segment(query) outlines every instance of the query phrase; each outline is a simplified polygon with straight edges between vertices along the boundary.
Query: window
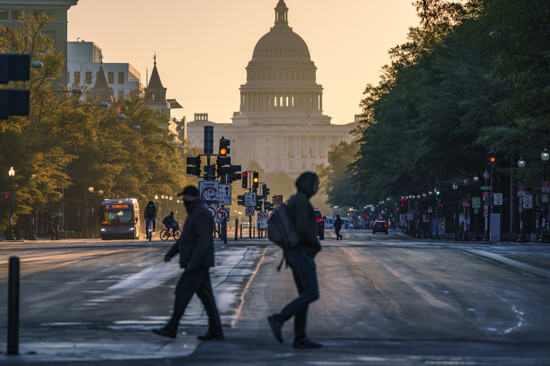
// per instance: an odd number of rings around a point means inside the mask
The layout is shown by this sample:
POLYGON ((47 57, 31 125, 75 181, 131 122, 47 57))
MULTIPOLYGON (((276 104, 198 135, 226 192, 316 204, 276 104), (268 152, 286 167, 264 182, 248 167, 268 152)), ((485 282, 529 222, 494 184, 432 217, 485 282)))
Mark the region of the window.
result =
POLYGON ((119 100, 123 100, 125 95, 124 94, 124 90, 119 90, 118 93, 118 98, 119 100))
POLYGON ((0 20, 8 20, 8 10, 4 9, 0 9, 0 20))
POLYGON ((53 11, 35 10, 33 12, 33 16, 35 16, 35 17, 42 14, 47 14, 53 22, 54 18, 53 11))
POLYGON ((108 72, 108 83, 110 84, 114 84, 114 72, 108 72))
POLYGON ((124 72, 119 72, 118 75, 118 84, 124 84, 125 82, 124 72))
POLYGON ((19 20, 19 19, 24 13, 24 11, 22 10, 12 10, 12 20, 19 20))
POLYGON ((79 71, 75 71, 74 74, 74 78, 73 83, 76 85, 80 85, 81 81, 80 80, 80 73, 79 71))
POLYGON ((67 76, 66 74, 67 80, 66 78, 67 84, 68 84, 72 83, 70 81, 70 72, 67 72, 67 76))
POLYGON ((90 71, 86 72, 85 77, 85 84, 92 84, 92 72, 88 72, 90 71))

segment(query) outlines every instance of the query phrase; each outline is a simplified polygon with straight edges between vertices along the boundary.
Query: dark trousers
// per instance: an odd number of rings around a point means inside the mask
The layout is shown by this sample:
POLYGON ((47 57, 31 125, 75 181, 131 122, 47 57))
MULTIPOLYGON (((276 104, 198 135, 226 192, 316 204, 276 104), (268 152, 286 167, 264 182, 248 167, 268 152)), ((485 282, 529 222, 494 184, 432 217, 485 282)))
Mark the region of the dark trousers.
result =
POLYGON ((292 270, 299 296, 285 306, 279 315, 281 316, 284 322, 294 316, 294 327, 295 339, 299 340, 306 337, 306 333, 307 315, 309 304, 315 301, 319 298, 319 291, 316 270, 314 259, 301 247, 285 252, 286 260, 292 270))
POLYGON ((343 237, 340 234, 341 228, 335 228, 336 239, 339 240, 341 238, 343 237))
POLYGON ((208 316, 209 332, 216 335, 223 335, 222 326, 211 284, 209 272, 209 268, 205 267, 201 267, 191 270, 185 270, 178 281, 175 292, 176 298, 172 316, 167 325, 168 328, 177 329, 182 316, 193 295, 196 293, 203 305, 208 316))

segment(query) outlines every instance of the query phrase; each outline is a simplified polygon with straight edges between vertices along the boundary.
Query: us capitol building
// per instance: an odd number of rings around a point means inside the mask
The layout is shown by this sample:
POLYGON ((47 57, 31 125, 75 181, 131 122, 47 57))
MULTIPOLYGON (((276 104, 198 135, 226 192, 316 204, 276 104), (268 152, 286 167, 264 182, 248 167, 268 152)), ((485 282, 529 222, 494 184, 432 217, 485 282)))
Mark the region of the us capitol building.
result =
POLYGON ((271 30, 258 41, 254 49, 252 58, 247 67, 247 77, 246 84, 240 86, 240 111, 234 113, 231 123, 217 123, 209 121, 207 113, 196 113, 193 121, 187 122, 187 139, 195 146, 203 148, 204 126, 213 126, 215 147, 222 136, 231 140, 231 154, 233 164, 240 164, 243 170, 247 170, 250 164, 255 161, 268 173, 276 173, 282 171, 293 179, 306 170, 315 170, 315 166, 322 163, 328 164, 327 156, 330 146, 344 141, 351 142, 354 138, 349 132, 356 127, 356 122, 342 125, 331 124, 331 117, 323 114, 323 87, 316 83, 316 67, 310 56, 306 42, 288 26, 288 8, 283 0, 279 0, 275 10, 275 23, 271 30))

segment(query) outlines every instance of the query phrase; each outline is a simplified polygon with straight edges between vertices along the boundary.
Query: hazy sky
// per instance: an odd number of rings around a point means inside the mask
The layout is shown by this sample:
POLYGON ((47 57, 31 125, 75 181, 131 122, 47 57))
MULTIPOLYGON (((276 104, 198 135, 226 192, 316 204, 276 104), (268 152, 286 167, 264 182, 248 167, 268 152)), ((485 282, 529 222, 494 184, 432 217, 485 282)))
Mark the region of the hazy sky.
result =
MULTIPOLYGON (((140 72, 144 84, 153 67, 153 54, 157 54, 157 67, 168 97, 177 99, 184 107, 171 115, 193 120, 194 113, 209 113, 209 120, 217 122, 230 122, 233 113, 239 110, 239 87, 246 82, 246 67, 251 58, 255 44, 274 24, 274 8, 279 0, 79 0, 78 5, 71 8, 68 14, 68 41, 78 40, 93 41, 103 50, 104 62, 128 62, 140 72)), ((305 40, 317 69, 317 83, 324 87, 323 105, 325 114, 331 116, 334 124, 353 122, 354 115, 361 112, 359 105, 366 84, 378 82, 381 67, 389 61, 387 51, 392 47, 405 41, 408 28, 419 23, 410 0, 285 0, 288 9, 289 26, 305 40)))

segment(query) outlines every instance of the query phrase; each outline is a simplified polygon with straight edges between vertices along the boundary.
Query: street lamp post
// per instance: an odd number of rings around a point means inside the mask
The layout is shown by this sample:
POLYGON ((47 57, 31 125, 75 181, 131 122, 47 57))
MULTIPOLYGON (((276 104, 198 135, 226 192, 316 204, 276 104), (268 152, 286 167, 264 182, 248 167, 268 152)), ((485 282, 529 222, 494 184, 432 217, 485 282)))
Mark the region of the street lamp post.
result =
MULTIPOLYGON (((488 225, 488 204, 489 204, 486 196, 483 197, 484 216, 485 220, 484 231, 483 240, 488 242, 489 238, 488 225)), ((490 177, 489 173, 486 168, 483 174, 484 181, 484 185, 487 186, 487 181, 490 177)))
POLYGON ((454 238, 453 240, 457 241, 458 239, 458 224, 457 209, 456 192, 458 188, 458 186, 455 181, 452 183, 453 195, 453 221, 455 230, 454 238))
MULTIPOLYGON (((477 216, 479 208, 479 205, 477 202, 475 207, 474 206, 474 199, 472 196, 472 206, 474 214, 474 234, 472 240, 477 241, 481 240, 478 234, 478 216, 477 216)), ((473 176, 474 188, 473 194, 476 194, 476 186, 478 189, 479 185, 479 175, 478 177, 477 174, 473 176)), ((478 198, 480 197, 475 196, 478 198)), ((475 201, 478 202, 477 200, 475 201)))
POLYGON ((8 174, 10 178, 11 190, 9 198, 9 216, 10 214, 9 225, 8 234, 6 239, 9 240, 15 240, 13 224, 13 202, 15 193, 14 192, 14 181, 15 171, 13 167, 10 167, 8 174))
POLYGON ((545 148, 541 154, 541 160, 543 161, 544 167, 543 183, 541 189, 541 194, 543 205, 543 210, 541 234, 538 242, 542 242, 546 243, 550 242, 549 234, 548 211, 548 200, 549 186, 547 178, 547 166, 550 156, 550 154, 546 148, 545 148))
POLYGON ((470 183, 468 178, 464 178, 464 181, 463 181, 466 193, 466 201, 463 205, 464 209, 464 235, 463 240, 466 241, 470 240, 468 236, 468 231, 472 228, 468 226, 471 221, 470 212, 469 213, 470 195, 470 183))
MULTIPOLYGON (((523 207, 523 196, 519 194, 518 201, 518 206, 520 217, 520 232, 517 239, 517 242, 526 242, 527 240, 524 231, 523 222, 524 218, 523 207)), ((521 157, 520 158, 517 163, 518 167, 521 169, 525 168, 526 164, 525 160, 521 157)))

